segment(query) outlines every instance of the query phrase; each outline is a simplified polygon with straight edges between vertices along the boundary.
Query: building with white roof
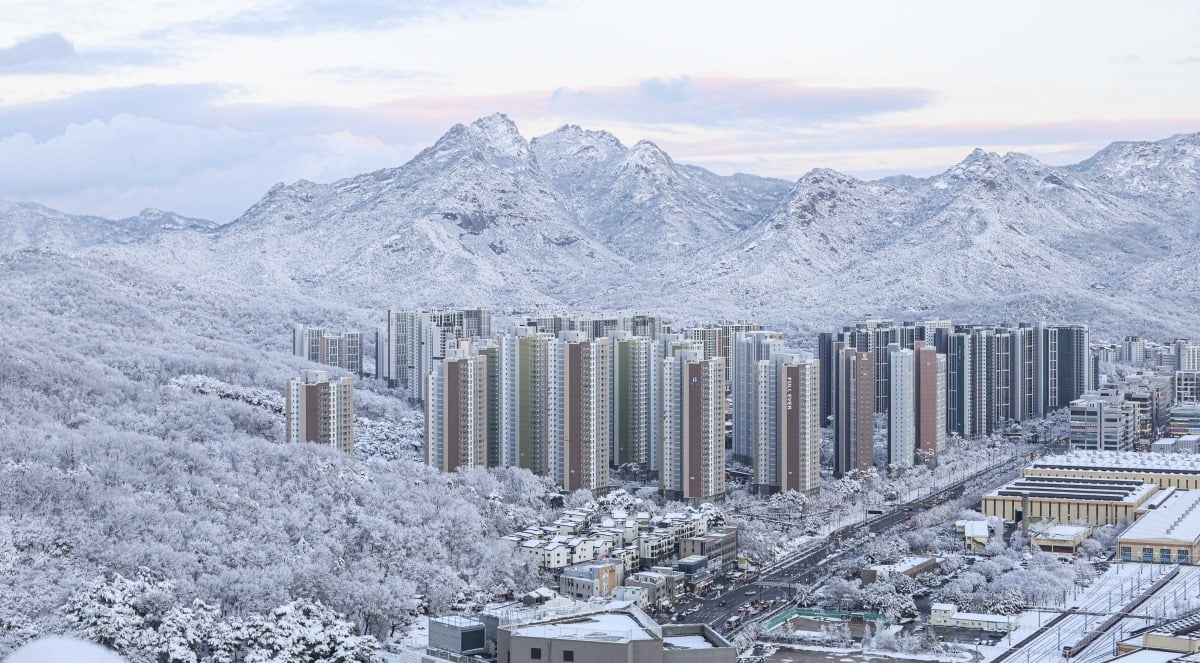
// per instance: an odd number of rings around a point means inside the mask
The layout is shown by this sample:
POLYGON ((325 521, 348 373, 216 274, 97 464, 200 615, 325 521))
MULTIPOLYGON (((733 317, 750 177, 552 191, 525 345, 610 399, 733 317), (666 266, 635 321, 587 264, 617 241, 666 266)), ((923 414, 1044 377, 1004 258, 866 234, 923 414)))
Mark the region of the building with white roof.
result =
POLYGON ((1153 510, 1148 511, 1118 538, 1118 549, 1121 560, 1129 561, 1164 563, 1195 564, 1200 550, 1200 491, 1178 491, 1153 510))
POLYGON ((950 603, 932 603, 931 608, 930 625, 996 632, 1006 632, 1015 630, 1019 624, 1019 617, 993 614, 958 612, 957 605, 950 603))
POLYGON ((1200 489, 1200 457, 1191 454, 1099 451, 1076 451, 1065 454, 1045 457, 1034 462, 1022 470, 1022 476, 1027 478, 1036 476, 1100 478, 1111 479, 1134 479, 1155 484, 1160 488, 1174 487, 1183 490, 1200 489))
POLYGON ((1025 476, 1012 481, 982 497, 982 512, 989 516, 997 516, 1009 521, 1016 521, 1025 518, 1035 518, 1069 524, 1078 521, 1097 526, 1114 524, 1135 518, 1137 510, 1157 489, 1155 484, 1136 479, 1042 476, 1025 476))
POLYGON ((535 663, 567 661, 574 663, 610 663, 614 661, 636 661, 640 663, 735 663, 737 652, 725 639, 705 624, 675 625, 659 625, 638 608, 631 605, 624 608, 586 615, 498 628, 497 660, 509 663, 535 663))

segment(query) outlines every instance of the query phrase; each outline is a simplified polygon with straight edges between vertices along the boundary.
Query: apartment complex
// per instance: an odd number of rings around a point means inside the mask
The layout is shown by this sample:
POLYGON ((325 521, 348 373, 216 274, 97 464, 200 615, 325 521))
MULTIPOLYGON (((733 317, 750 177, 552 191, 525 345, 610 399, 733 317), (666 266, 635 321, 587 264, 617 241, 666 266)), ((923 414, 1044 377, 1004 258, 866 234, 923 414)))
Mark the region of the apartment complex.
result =
POLYGON ((326 371, 306 370, 299 377, 288 379, 285 383, 285 437, 287 442, 308 442, 331 446, 351 455, 354 450, 354 378, 331 379, 326 371))
POLYGON ((355 331, 345 332, 339 335, 330 333, 322 328, 297 325, 293 333, 293 355, 304 357, 310 361, 339 368, 359 376, 363 376, 363 354, 362 333, 355 331))
POLYGON ((387 380, 390 385, 406 388, 413 399, 425 401, 426 378, 435 361, 445 358, 447 350, 457 347, 459 339, 491 337, 491 311, 487 309, 435 309, 431 310, 388 310, 386 326, 376 331, 376 373, 379 378, 387 380))

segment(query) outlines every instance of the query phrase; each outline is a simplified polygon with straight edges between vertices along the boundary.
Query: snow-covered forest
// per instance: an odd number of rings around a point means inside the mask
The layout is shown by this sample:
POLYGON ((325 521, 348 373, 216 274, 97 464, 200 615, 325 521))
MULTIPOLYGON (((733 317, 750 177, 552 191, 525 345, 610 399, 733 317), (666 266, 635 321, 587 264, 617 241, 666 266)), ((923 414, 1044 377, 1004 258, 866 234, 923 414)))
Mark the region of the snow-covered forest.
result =
POLYGON ((440 474, 413 460, 412 435, 419 430, 419 414, 395 395, 362 386, 356 397, 360 416, 371 421, 358 460, 315 445, 284 445, 277 399, 284 379, 301 366, 285 345, 298 310, 334 321, 363 314, 312 303, 208 292, 151 277, 124 265, 30 250, 0 257, 0 302, 6 314, 0 357, 0 586, 0 656, 41 632, 68 633, 108 641, 133 660, 146 660, 181 629, 189 631, 194 650, 169 660, 223 660, 219 652, 251 642, 228 635, 241 629, 324 623, 382 638, 419 610, 447 610, 454 605, 537 586, 537 572, 497 537, 550 515, 549 485, 526 471, 504 470, 440 474), (205 623, 224 635, 216 642, 201 636, 205 623))

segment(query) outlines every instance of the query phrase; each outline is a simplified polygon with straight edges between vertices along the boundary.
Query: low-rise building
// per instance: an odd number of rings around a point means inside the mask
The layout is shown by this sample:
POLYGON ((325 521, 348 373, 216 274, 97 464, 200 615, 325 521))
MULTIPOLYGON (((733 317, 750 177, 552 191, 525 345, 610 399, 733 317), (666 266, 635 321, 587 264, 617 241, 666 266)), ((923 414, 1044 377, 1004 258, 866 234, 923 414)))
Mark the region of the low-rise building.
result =
POLYGON ((612 596, 614 589, 622 584, 624 572, 621 563, 613 560, 594 560, 573 565, 564 569, 559 577, 560 593, 568 597, 578 599, 587 599, 612 596))
POLYGON ((1200 553, 1200 491, 1177 491, 1155 509, 1148 511, 1118 538, 1119 560, 1128 561, 1162 563, 1195 564, 1200 553))
POLYGON ((884 581, 895 575, 902 575, 913 578, 924 573, 934 571, 937 567, 937 559, 932 557, 910 556, 889 564, 877 564, 864 567, 860 572, 860 577, 864 586, 878 581, 884 581))
POLYGON ((682 539, 679 545, 679 556, 684 557, 698 555, 706 557, 709 561, 709 570, 715 573, 722 573, 730 571, 737 565, 738 541, 738 531, 736 527, 725 526, 713 530, 701 536, 695 536, 682 539))
POLYGON ((1113 524, 1133 520, 1140 505, 1156 491, 1156 485, 1136 479, 1105 479, 1076 477, 1026 476, 1017 479, 983 496, 982 509, 985 514, 1013 521, 1029 518, 1051 519, 1061 523, 1085 522, 1097 526, 1113 524), (1028 512, 1023 511, 1026 503, 1028 512))
POLYGON ((991 524, 986 520, 960 520, 955 523, 956 532, 963 538, 965 549, 971 552, 980 552, 987 546, 991 535, 991 524))
POLYGON ((635 661, 639 663, 735 663, 737 650, 707 625, 658 625, 638 608, 631 606, 623 609, 577 617, 499 628, 496 657, 506 663, 611 663, 615 661, 635 661))
POLYGON ((1082 542, 1091 536, 1092 527, 1079 525, 1071 525, 1048 522, 1030 527, 1030 544, 1045 552, 1065 554, 1075 554, 1082 542))
POLYGON ((1016 630, 1019 624, 1019 616, 998 615, 979 613, 967 613, 959 612, 956 604, 946 603, 933 603, 931 607, 931 613, 930 624, 934 626, 950 627, 991 632, 1003 633, 1016 630))
POLYGON ((1177 436, 1200 434, 1200 403, 1181 403, 1174 406, 1170 409, 1168 429, 1170 435, 1177 436))

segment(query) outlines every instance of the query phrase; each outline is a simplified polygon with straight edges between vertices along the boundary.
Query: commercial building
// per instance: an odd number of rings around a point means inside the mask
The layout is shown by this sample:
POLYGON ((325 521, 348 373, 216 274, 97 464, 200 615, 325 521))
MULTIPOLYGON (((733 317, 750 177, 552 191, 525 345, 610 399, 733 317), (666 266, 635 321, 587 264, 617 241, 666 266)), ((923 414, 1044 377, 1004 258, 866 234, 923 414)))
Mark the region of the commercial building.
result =
POLYGON ((725 491, 725 412, 724 367, 721 358, 704 359, 700 349, 688 349, 675 352, 661 361, 660 416, 659 424, 661 444, 659 463, 659 490, 668 498, 696 503, 723 500, 725 491))
POLYGON ((1183 403, 1174 405, 1169 411, 1168 434, 1172 436, 1180 436, 1200 434, 1200 403, 1183 403))
POLYGON ((477 620, 459 616, 451 615, 430 618, 428 644, 433 654, 469 655, 483 653, 486 649, 486 628, 484 623, 477 620))
POLYGON ((753 387, 750 406, 753 441, 751 446, 752 486, 760 495, 791 491, 810 493, 818 489, 820 480, 819 363, 806 353, 778 351, 766 359, 755 362, 753 387))
POLYGON ((1024 476, 982 496, 982 510, 985 515, 998 517, 1011 521, 1035 518, 1050 519, 1067 524, 1079 521, 1098 526, 1114 524, 1135 519, 1138 509, 1157 489, 1156 485, 1133 479, 1109 479, 1024 476))
POLYGON ((1118 552, 1120 560, 1153 563, 1195 564, 1200 557, 1200 490, 1173 491, 1171 495, 1154 509, 1148 511, 1123 533, 1118 538, 1118 552))
POLYGON ((288 379, 285 383, 285 438, 287 442, 309 442, 331 446, 349 454, 354 454, 354 378, 331 379, 326 371, 305 370, 298 378, 288 379))
POLYGON ((1052 520, 1031 525, 1029 529, 1030 539, 1030 544, 1045 552, 1075 555, 1081 543, 1091 536, 1092 530, 1091 526, 1060 524, 1052 520))
MULTIPOLYGON (((1200 402, 1200 370, 1183 370, 1174 372, 1174 384, 1175 390, 1174 401, 1177 403, 1196 403, 1200 402)), ((1196 349, 1200 349, 1199 345, 1196 349)))
POLYGON ((363 376, 363 354, 362 333, 355 331, 349 331, 339 335, 331 334, 322 328, 296 325, 293 335, 293 354, 304 357, 310 361, 343 369, 359 376, 363 376))
POLYGON ((488 356, 472 353, 470 341, 463 341, 462 346, 449 351, 444 359, 436 360, 427 378, 425 425, 425 463, 446 472, 452 472, 461 467, 487 466, 489 427, 488 356))
POLYGON ((611 663, 615 661, 627 661, 641 663, 735 663, 737 650, 707 625, 659 625, 638 608, 631 605, 622 609, 514 626, 498 628, 497 660, 507 663, 611 663))
POLYGON ((702 556, 708 559, 710 565, 709 570, 715 573, 731 571, 736 565, 738 554, 738 530, 734 527, 725 526, 697 536, 681 538, 679 542, 679 553, 680 557, 702 556))
POLYGON ((863 586, 878 581, 885 581, 894 576, 901 575, 914 578, 922 574, 935 571, 938 565, 937 557, 909 556, 892 563, 870 565, 861 569, 860 576, 863 586))
POLYGON ((867 470, 874 465, 873 453, 875 365, 872 353, 846 348, 840 343, 835 343, 834 452, 834 475, 840 477, 853 470, 867 470))
POLYGON ((1116 389, 1102 389, 1070 402, 1070 414, 1069 441, 1072 449, 1102 451, 1121 451, 1131 449, 1136 438, 1136 418, 1133 404, 1125 399, 1123 392, 1116 389))

